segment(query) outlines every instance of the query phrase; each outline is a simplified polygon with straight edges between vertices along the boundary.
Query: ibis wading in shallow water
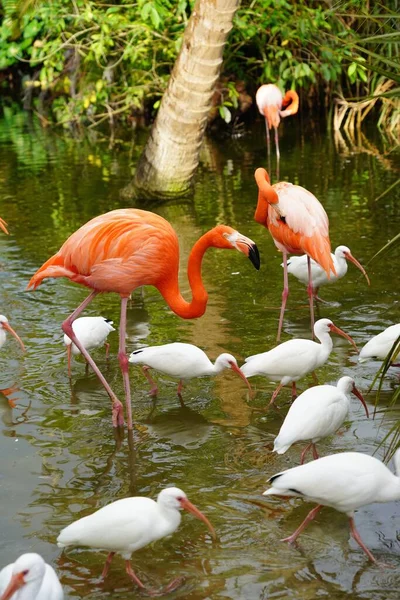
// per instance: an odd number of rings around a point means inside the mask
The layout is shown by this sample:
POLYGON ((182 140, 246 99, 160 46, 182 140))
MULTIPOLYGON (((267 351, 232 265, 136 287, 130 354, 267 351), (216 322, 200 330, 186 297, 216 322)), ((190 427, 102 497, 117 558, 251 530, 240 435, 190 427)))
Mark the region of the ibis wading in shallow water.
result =
MULTIPOLYGON (((348 260, 356 265, 363 274, 367 281, 368 285, 371 285, 366 271, 353 255, 348 247, 343 245, 336 248, 334 254, 331 254, 336 273, 330 272, 330 278, 328 278, 324 269, 316 262, 312 258, 311 263, 311 275, 314 297, 319 300, 318 293, 320 287, 328 284, 332 284, 346 275, 348 268, 348 260)), ((305 285, 309 283, 308 273, 307 254, 300 256, 293 256, 288 259, 287 263, 288 269, 288 273, 292 275, 305 285)), ((282 267, 285 265, 282 263, 282 267)))
MULTIPOLYGON (((163 490, 159 493, 156 501, 146 497, 132 497, 119 500, 107 505, 90 515, 82 518, 63 529, 57 539, 58 547, 66 547, 74 545, 85 546, 98 549, 108 550, 109 552, 102 574, 103 579, 107 575, 113 556, 118 552, 125 560, 127 574, 140 588, 146 589, 144 585, 134 572, 130 563, 132 553, 139 549, 176 531, 181 521, 181 510, 184 509, 190 512, 205 523, 214 539, 216 535, 214 529, 208 520, 188 499, 185 493, 178 488, 170 487, 163 490)), ((165 591, 171 591, 182 580, 179 578, 168 585, 165 591)))
POLYGON ((354 523, 354 511, 365 505, 376 502, 380 503, 400 500, 400 448, 394 456, 395 475, 378 459, 362 453, 348 452, 330 455, 287 470, 277 474, 269 479, 272 487, 265 491, 262 495, 295 496, 300 496, 306 501, 314 502, 318 504, 308 515, 295 532, 290 536, 282 540, 293 543, 305 528, 316 516, 323 506, 328 506, 346 514, 349 518, 351 535, 372 561, 376 563, 376 559, 362 541, 354 523))
MULTIPOLYGON (((388 327, 384 331, 370 339, 361 350, 359 357, 359 362, 362 363, 374 358, 384 360, 389 353, 393 345, 398 339, 400 336, 400 323, 388 327)), ((392 365, 399 356, 399 353, 394 353, 391 359, 392 365)), ((400 366, 399 364, 394 366, 400 366)))
POLYGON ((226 369, 230 369, 236 373, 244 380, 251 392, 251 387, 245 376, 239 368, 236 360, 231 354, 225 353, 218 356, 214 364, 210 361, 205 352, 193 344, 175 342, 168 344, 157 346, 144 347, 131 353, 129 360, 130 363, 143 365, 143 373, 148 380, 152 387, 150 392, 151 396, 157 394, 158 390, 157 384, 151 377, 149 373, 149 369, 153 369, 160 372, 179 379, 180 380, 177 391, 178 396, 181 396, 184 381, 195 377, 212 376, 216 375, 226 369))
MULTIPOLYGON (((100 316, 98 317, 82 317, 75 320, 72 326, 74 333, 80 342, 86 350, 91 350, 99 347, 105 344, 106 352, 106 358, 108 357, 109 349, 109 345, 106 340, 110 332, 115 331, 112 321, 100 316)), ((73 344, 70 338, 65 334, 64 337, 64 343, 67 347, 68 367, 68 373, 71 377, 71 354, 76 355, 80 353, 80 351, 75 344, 73 344)))
POLYGON ((319 319, 314 326, 315 336, 321 343, 306 339, 295 339, 289 340, 277 346, 269 351, 251 356, 245 359, 245 363, 240 369, 247 378, 257 375, 267 376, 272 381, 281 381, 271 397, 270 404, 273 404, 282 387, 292 382, 292 396, 296 396, 296 381, 323 365, 328 359, 333 347, 333 343, 330 334, 335 333, 345 338, 358 350, 353 339, 343 331, 334 325, 330 319, 319 319))
POLYGON ((54 569, 44 561, 40 555, 35 553, 27 553, 20 556, 15 562, 8 565, 0 571, 0 600, 63 600, 64 596, 62 588, 54 569))
POLYGON ((0 348, 2 348, 6 341, 6 332, 11 333, 19 343, 21 347, 22 351, 25 351, 25 347, 21 339, 9 323, 8 319, 4 315, 0 315, 0 348))
POLYGON ((260 265, 258 249, 254 242, 228 226, 218 225, 203 235, 194 245, 190 253, 188 264, 188 278, 192 293, 192 300, 188 303, 181 295, 178 282, 179 262, 179 245, 177 236, 171 225, 159 215, 139 209, 118 209, 94 218, 71 235, 58 252, 45 263, 33 276, 27 287, 36 289, 46 277, 66 277, 93 290, 89 295, 62 325, 63 331, 79 349, 104 386, 112 401, 113 426, 122 425, 124 421, 122 405, 90 355, 78 339, 73 330, 72 323, 100 292, 116 292, 121 298, 120 340, 118 356, 124 382, 128 428, 133 429, 128 357, 126 353, 126 320, 128 299, 135 289, 144 285, 152 285, 158 289, 171 309, 180 317, 188 319, 202 316, 206 309, 208 297, 202 281, 201 268, 203 257, 208 248, 235 249, 246 255, 258 270, 260 265))
POLYGON ((266 170, 259 167, 255 172, 255 177, 258 188, 258 199, 256 211, 254 217, 255 221, 267 228, 271 234, 276 247, 283 253, 284 285, 277 338, 279 342, 282 328, 284 313, 289 292, 287 258, 289 254, 307 254, 308 282, 308 290, 311 319, 311 327, 313 331, 314 323, 313 290, 311 268, 311 259, 315 260, 326 273, 329 280, 331 272, 336 273, 331 251, 328 217, 322 205, 312 193, 300 186, 285 182, 280 182, 271 186, 269 176, 266 170))
POLYGON ((364 407, 367 417, 369 417, 368 408, 362 395, 356 387, 353 379, 347 375, 338 380, 337 385, 319 385, 308 389, 295 399, 288 412, 274 443, 274 451, 283 455, 295 442, 311 440, 301 454, 301 464, 303 464, 307 451, 312 448, 314 459, 319 458, 315 444, 322 438, 334 434, 343 423, 350 409, 350 394, 353 393, 357 396, 364 407))

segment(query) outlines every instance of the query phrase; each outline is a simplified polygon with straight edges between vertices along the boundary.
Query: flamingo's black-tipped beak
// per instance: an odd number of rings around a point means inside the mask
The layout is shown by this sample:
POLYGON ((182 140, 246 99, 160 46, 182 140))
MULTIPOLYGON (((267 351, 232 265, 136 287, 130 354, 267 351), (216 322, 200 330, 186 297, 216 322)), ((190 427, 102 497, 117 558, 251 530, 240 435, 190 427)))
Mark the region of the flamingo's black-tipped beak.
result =
POLYGON ((260 268, 260 258, 259 251, 257 245, 253 243, 249 248, 249 250, 248 257, 256 269, 259 270, 260 268))

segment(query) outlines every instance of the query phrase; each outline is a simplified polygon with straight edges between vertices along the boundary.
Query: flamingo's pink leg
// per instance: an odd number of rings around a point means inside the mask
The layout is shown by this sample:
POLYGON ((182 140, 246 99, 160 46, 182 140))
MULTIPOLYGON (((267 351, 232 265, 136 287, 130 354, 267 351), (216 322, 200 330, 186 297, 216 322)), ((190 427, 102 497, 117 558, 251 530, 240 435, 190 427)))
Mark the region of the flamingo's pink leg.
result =
POLYGON ((287 300, 289 293, 288 275, 287 264, 287 253, 283 252, 284 277, 284 286, 282 294, 282 300, 280 316, 278 330, 277 341, 280 341, 280 337, 283 323, 283 319, 287 300))
POLYGON ((126 324, 128 297, 122 297, 121 300, 120 334, 118 358, 120 363, 124 384, 126 401, 127 421, 129 430, 132 430, 133 426, 132 419, 131 394, 129 376, 129 364, 128 357, 126 353, 126 324))
POLYGON ((94 289, 89 295, 66 320, 62 323, 62 329, 64 332, 78 348, 97 376, 109 395, 112 402, 112 420, 114 426, 118 426, 123 425, 124 421, 123 415, 122 404, 118 399, 114 393, 94 361, 90 355, 80 342, 73 331, 72 324, 82 311, 86 308, 99 292, 94 289))
POLYGON ((314 331, 314 303, 313 305, 314 297, 312 281, 311 264, 311 260, 309 256, 307 254, 308 272, 308 277, 309 281, 307 289, 308 294, 309 298, 310 309, 311 323, 311 328, 313 340, 315 338, 314 331))

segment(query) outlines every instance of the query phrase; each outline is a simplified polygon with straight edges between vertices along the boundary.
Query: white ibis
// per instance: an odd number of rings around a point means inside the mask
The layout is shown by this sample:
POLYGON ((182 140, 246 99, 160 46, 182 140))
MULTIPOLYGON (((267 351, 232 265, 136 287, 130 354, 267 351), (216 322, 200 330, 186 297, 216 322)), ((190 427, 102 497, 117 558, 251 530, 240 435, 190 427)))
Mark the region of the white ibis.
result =
MULTIPOLYGON (((394 344, 400 335, 400 322, 387 328, 379 334, 371 338, 361 350, 359 357, 359 362, 362 363, 374 358, 381 359, 381 360, 385 359, 394 344)), ((399 352, 392 357, 392 364, 399 355, 399 352)))
MULTIPOLYGON (((368 276, 364 268, 352 254, 350 250, 347 246, 341 245, 336 248, 334 254, 331 254, 335 269, 336 275, 332 270, 330 273, 330 278, 328 279, 326 272, 315 260, 311 259, 311 275, 314 297, 318 299, 318 291, 321 286, 333 283, 346 275, 348 268, 348 260, 356 265, 365 277, 370 286, 370 282, 368 276)), ((288 272, 298 279, 302 283, 307 286, 309 283, 307 255, 291 256, 287 262, 288 272)), ((285 265, 282 263, 282 267, 285 265)))
POLYGON ((25 347, 22 341, 18 335, 9 323, 8 319, 4 315, 0 315, 0 348, 2 348, 6 341, 6 331, 12 334, 20 344, 22 351, 25 351, 25 347))
POLYGON ((352 338, 342 330, 335 326, 331 320, 323 318, 317 321, 314 326, 314 335, 321 343, 306 339, 293 339, 285 342, 266 352, 248 357, 245 363, 241 368, 242 373, 248 378, 257 375, 263 375, 274 381, 281 381, 271 397, 270 404, 273 404, 282 387, 292 382, 292 393, 294 398, 296 394, 296 381, 323 365, 327 360, 332 350, 333 344, 330 334, 335 333, 344 337, 358 350, 352 338))
POLYGON ((362 506, 376 502, 387 502, 400 500, 400 448, 394 456, 395 470, 395 475, 378 459, 362 453, 348 452, 330 455, 287 470, 277 474, 268 480, 273 486, 265 491, 262 495, 301 496, 304 500, 318 503, 292 535, 282 540, 293 544, 299 535, 316 516, 323 506, 328 506, 346 514, 350 520, 350 532, 355 540, 373 562, 377 562, 372 554, 362 541, 354 523, 354 511, 362 506))
MULTIPOLYGON (((109 345, 106 340, 110 332, 115 331, 113 325, 113 321, 100 316, 96 317, 89 317, 77 318, 73 323, 72 328, 79 341, 87 351, 100 347, 104 344, 106 349, 106 357, 108 357, 109 345)), ((68 371, 70 377, 71 375, 71 351, 73 355, 80 354, 80 351, 70 338, 65 333, 64 338, 64 343, 67 347, 68 365, 68 371)))
POLYGON ((35 553, 27 553, 20 556, 16 561, 5 566, 0 572, 0 600, 63 600, 64 596, 62 588, 54 569, 44 561, 40 555, 35 553))
MULTIPOLYGON (((65 547, 73 545, 87 546, 94 548, 108 550, 109 552, 102 574, 103 579, 107 575, 113 556, 118 552, 125 560, 127 575, 142 589, 146 589, 144 585, 133 571, 130 562, 132 553, 141 548, 176 531, 181 521, 181 515, 180 510, 184 509, 190 512, 205 523, 214 538, 216 537, 214 529, 208 520, 188 499, 183 491, 175 487, 170 487, 163 490, 159 493, 156 501, 146 497, 133 497, 121 499, 107 505, 90 515, 80 519, 63 529, 57 539, 58 547, 65 547)), ((174 588, 177 581, 173 581, 165 588, 169 591, 174 588)))
POLYGON ((289 410, 274 443, 274 451, 283 455, 296 441, 311 440, 301 454, 301 464, 303 464, 306 453, 312 447, 314 459, 319 458, 316 448, 316 442, 322 438, 331 435, 336 432, 343 423, 350 409, 350 393, 356 394, 364 407, 367 417, 369 417, 368 408, 362 395, 356 387, 353 379, 348 376, 341 377, 336 385, 323 385, 315 386, 306 390, 294 401, 289 410))
POLYGON ((226 369, 231 369, 241 377, 246 383, 251 392, 251 387, 245 376, 239 368, 236 360, 231 354, 225 353, 219 355, 213 364, 204 351, 194 345, 186 343, 175 342, 163 345, 146 347, 132 352, 129 358, 130 363, 143 365, 143 373, 152 386, 150 393, 152 395, 157 394, 158 390, 157 384, 151 377, 149 373, 149 369, 154 369, 158 371, 180 380, 177 391, 178 396, 180 396, 183 388, 183 381, 196 377, 210 376, 215 375, 226 369))

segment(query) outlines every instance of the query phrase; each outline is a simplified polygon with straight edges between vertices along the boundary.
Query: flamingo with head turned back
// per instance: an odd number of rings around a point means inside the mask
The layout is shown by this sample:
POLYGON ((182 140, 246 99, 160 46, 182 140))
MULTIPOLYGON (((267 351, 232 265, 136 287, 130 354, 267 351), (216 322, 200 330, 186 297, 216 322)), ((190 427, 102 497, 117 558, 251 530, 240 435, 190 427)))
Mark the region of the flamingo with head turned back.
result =
MULTIPOLYGON (((333 283, 345 276, 348 269, 348 261, 353 262, 363 274, 370 286, 370 280, 364 268, 352 254, 350 249, 346 246, 342 245, 337 247, 332 255, 332 259, 335 265, 336 275, 331 272, 329 280, 324 269, 315 261, 311 259, 311 273, 313 290, 315 299, 322 301, 318 296, 319 287, 333 283)), ((305 285, 308 285, 308 279, 307 254, 300 256, 293 256, 287 261, 288 273, 292 275, 305 285)))
POLYGON ((400 448, 394 455, 395 475, 377 458, 362 453, 352 452, 346 452, 330 455, 308 463, 281 472, 268 479, 272 486, 262 495, 299 496, 305 500, 318 503, 292 535, 282 540, 293 544, 305 528, 316 516, 323 506, 328 506, 346 514, 349 518, 351 535, 368 556, 371 561, 378 562, 362 541, 354 523, 354 511, 359 508, 368 504, 378 502, 382 503, 400 500, 400 448))
POLYGON ((277 162, 279 162, 280 156, 278 134, 278 128, 280 123, 280 119, 297 113, 299 106, 299 99, 298 94, 293 90, 289 90, 283 97, 279 88, 273 84, 264 84, 256 91, 256 101, 259 112, 263 115, 265 119, 268 159, 269 160, 270 155, 270 131, 273 127, 275 131, 275 139, 277 162))
POLYGON ((289 340, 277 346, 266 352, 251 356, 245 359, 245 363, 241 368, 242 373, 248 378, 258 375, 263 375, 274 381, 281 381, 271 397, 270 404, 273 404, 282 387, 292 382, 292 396, 296 396, 296 381, 323 365, 328 359, 333 347, 333 343, 330 334, 335 333, 349 340, 358 352, 357 346, 351 337, 339 328, 329 319, 320 319, 315 323, 314 330, 315 336, 321 343, 306 339, 297 338, 289 340))
POLYGON ((4 233, 9 234, 9 233, 6 226, 7 224, 1 217, 0 219, 0 228, 4 233))
POLYGON ((315 260, 325 271, 329 280, 331 271, 336 276, 336 272, 331 253, 331 246, 329 236, 329 220, 324 208, 314 195, 302 187, 286 182, 280 182, 271 186, 269 176, 266 170, 259 167, 255 172, 255 177, 258 188, 258 201, 254 219, 269 230, 276 246, 283 253, 284 285, 277 338, 279 342, 281 333, 286 302, 289 292, 287 258, 288 254, 307 254, 308 270, 308 290, 311 319, 311 329, 313 332, 314 322, 313 289, 311 271, 311 258, 315 260))
POLYGON ((99 292, 114 292, 121 295, 120 339, 118 356, 123 376, 126 400, 128 428, 132 429, 128 358, 126 354, 126 316, 128 299, 135 289, 143 285, 152 285, 158 289, 171 309, 179 316, 186 319, 200 317, 205 313, 208 297, 201 278, 201 265, 204 254, 208 248, 235 249, 247 255, 258 270, 260 262, 258 250, 254 242, 228 226, 218 225, 201 237, 192 248, 188 264, 188 277, 193 299, 188 303, 181 295, 178 282, 179 262, 179 245, 177 236, 171 225, 159 215, 138 209, 118 209, 94 218, 71 235, 58 252, 45 263, 33 276, 27 286, 35 289, 46 277, 65 277, 92 289, 91 293, 63 323, 62 329, 79 349, 104 386, 112 401, 114 426, 123 424, 122 405, 89 354, 75 335, 71 324, 99 292))

